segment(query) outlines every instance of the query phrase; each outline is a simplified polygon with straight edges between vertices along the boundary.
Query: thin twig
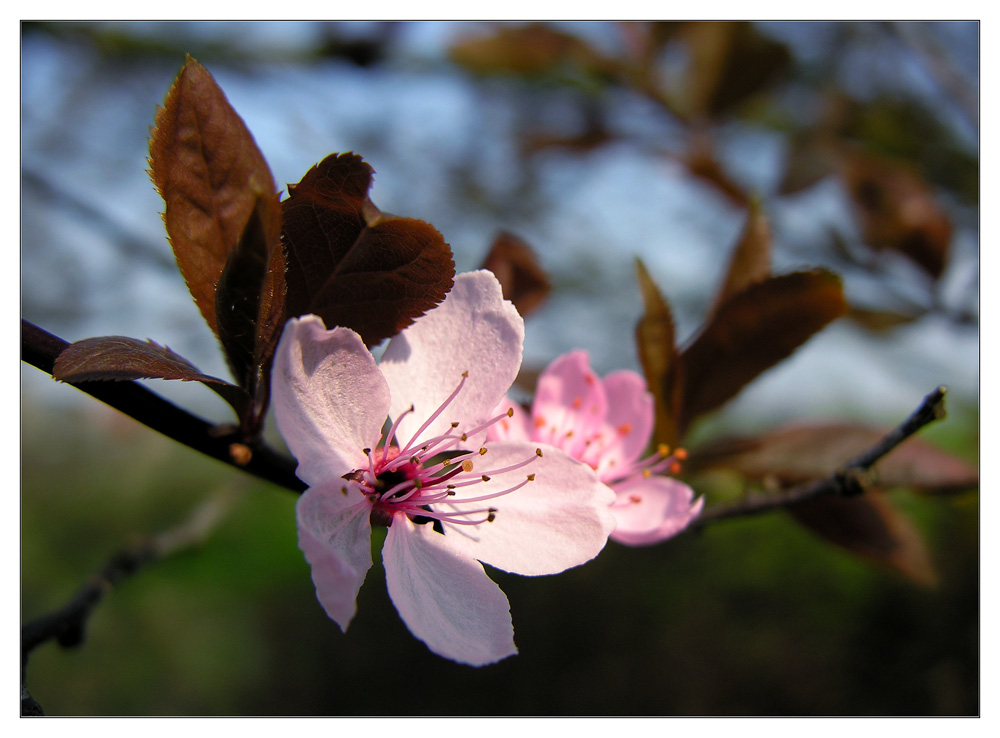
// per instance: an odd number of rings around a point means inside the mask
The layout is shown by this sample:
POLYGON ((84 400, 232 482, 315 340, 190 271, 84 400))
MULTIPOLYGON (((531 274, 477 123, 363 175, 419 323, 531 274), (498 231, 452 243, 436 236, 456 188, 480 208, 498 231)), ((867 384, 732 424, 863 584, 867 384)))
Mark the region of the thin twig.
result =
POLYGON ((928 424, 945 416, 944 399, 947 389, 940 386, 925 397, 920 405, 909 417, 872 447, 849 462, 829 477, 797 486, 778 494, 755 495, 737 503, 708 509, 689 526, 688 530, 700 529, 719 520, 756 515, 825 495, 837 495, 847 497, 862 495, 871 482, 871 467, 906 439, 928 424))
MULTIPOLYGON (((295 462, 262 443, 251 449, 248 462, 239 441, 239 432, 221 432, 219 427, 180 408, 134 381, 94 381, 90 382, 66 382, 170 438, 218 460, 297 493, 303 492, 307 486, 295 476, 295 462)), ((23 361, 51 374, 56 359, 69 343, 22 319, 21 344, 23 361)))
POLYGON ((27 623, 21 628, 21 715, 26 716, 44 715, 40 705, 31 696, 26 687, 28 658, 34 649, 53 639, 65 648, 77 647, 83 642, 88 619, 96 607, 113 588, 145 566, 182 550, 194 547, 204 542, 231 507, 235 498, 233 487, 223 487, 203 501, 182 524, 153 536, 144 538, 120 549, 111 556, 66 605, 27 623))

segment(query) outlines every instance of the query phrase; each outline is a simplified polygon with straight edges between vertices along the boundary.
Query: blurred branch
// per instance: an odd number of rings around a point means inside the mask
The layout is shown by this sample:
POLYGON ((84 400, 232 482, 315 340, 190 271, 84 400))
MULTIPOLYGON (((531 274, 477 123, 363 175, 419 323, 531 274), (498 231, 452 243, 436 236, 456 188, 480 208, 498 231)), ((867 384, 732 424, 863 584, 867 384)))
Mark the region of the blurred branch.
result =
MULTIPOLYGON (((262 443, 252 448, 240 443, 238 429, 214 425, 180 408, 134 381, 93 381, 89 382, 68 383, 166 436, 213 458, 297 493, 304 491, 306 487, 295 475, 296 461, 279 453, 262 443)), ((56 359, 69 343, 22 319, 21 346, 23 361, 51 374, 56 359)))
POLYGON ((919 58, 947 95, 955 101, 967 121, 978 134, 979 131, 979 99, 978 90, 971 85, 962 72, 948 54, 920 22, 886 22, 887 29, 898 36, 919 58))
POLYGON ((940 386, 924 398, 919 407, 904 421, 868 450, 849 462, 839 470, 827 478, 796 486, 780 494, 754 495, 738 503, 708 509, 689 526, 688 530, 700 529, 719 520, 760 514, 826 495, 849 497, 858 496, 864 493, 873 480, 871 468, 879 460, 912 435, 928 424, 945 416, 944 399, 947 389, 940 386))
POLYGON ((204 542, 231 507, 233 500, 232 487, 223 487, 198 505, 186 520, 177 526, 150 537, 145 537, 116 551, 66 605, 23 625, 21 631, 21 716, 40 716, 44 714, 40 705, 31 696, 26 687, 28 657, 34 649, 46 642, 55 640, 64 648, 77 647, 83 642, 88 619, 95 608, 115 586, 145 566, 182 550, 196 546, 204 542))

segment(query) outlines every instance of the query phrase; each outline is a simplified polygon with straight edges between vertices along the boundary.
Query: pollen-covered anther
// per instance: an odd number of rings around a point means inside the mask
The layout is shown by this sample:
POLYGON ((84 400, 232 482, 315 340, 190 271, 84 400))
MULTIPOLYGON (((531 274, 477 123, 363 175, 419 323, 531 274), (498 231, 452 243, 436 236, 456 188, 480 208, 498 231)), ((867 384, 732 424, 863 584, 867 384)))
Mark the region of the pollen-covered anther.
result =
POLYGON ((541 449, 540 448, 536 448, 535 455, 540 458, 543 457, 543 454, 541 449))
POLYGON ((675 462, 670 465, 669 469, 670 473, 676 475, 681 471, 681 465, 679 462, 675 462))
POLYGON ((534 481, 535 479, 535 474, 533 473, 527 475, 527 480, 530 481, 534 481))
POLYGON ((688 452, 683 448, 679 448, 674 451, 675 458, 681 461, 688 459, 688 452))
POLYGON ((511 408, 508 408, 507 413, 507 417, 512 418, 514 414, 514 410, 512 406, 511 408))
POLYGON ((464 472, 468 473, 473 471, 473 464, 469 459, 463 460, 461 465, 464 472))
POLYGON ((665 457, 669 455, 670 449, 669 445, 660 443, 657 448, 657 453, 661 456, 665 457))
POLYGON ((487 449, 485 447, 481 447, 478 452, 480 456, 481 456, 487 453, 487 449))

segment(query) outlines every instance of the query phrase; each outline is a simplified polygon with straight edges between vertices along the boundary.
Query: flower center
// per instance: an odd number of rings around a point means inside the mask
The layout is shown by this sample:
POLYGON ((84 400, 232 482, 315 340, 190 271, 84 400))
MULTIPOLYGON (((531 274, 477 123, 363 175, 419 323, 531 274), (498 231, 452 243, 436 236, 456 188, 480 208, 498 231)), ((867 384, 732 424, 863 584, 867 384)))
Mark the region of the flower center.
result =
MULTIPOLYGON (((401 419, 415 410, 412 405, 397 418, 388 432, 382 435, 375 449, 362 449, 368 460, 368 467, 345 474, 344 479, 355 483, 371 505, 370 523, 390 527, 395 516, 405 515, 416 524, 432 523, 436 532, 443 533, 446 525, 477 525, 494 521, 499 508, 487 504, 519 489, 535 478, 532 473, 513 485, 498 484, 493 478, 527 466, 543 454, 540 448, 522 461, 499 468, 490 468, 487 444, 473 451, 467 448, 468 438, 482 433, 492 425, 513 416, 513 408, 465 432, 459 432, 461 421, 451 422, 447 431, 438 436, 422 440, 421 435, 447 408, 463 388, 469 372, 463 372, 460 382, 452 393, 419 428, 405 446, 396 446, 396 433, 401 419), (474 495, 466 496, 466 487, 479 486, 474 495)), ((349 487, 343 486, 342 492, 347 495, 349 487)))

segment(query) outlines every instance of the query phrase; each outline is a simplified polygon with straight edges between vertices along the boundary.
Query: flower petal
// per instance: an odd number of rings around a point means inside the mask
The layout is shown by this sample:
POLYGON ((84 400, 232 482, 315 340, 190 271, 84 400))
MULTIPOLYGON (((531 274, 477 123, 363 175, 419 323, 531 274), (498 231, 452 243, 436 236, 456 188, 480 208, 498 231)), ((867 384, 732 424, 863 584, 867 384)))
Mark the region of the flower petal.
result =
POLYGON ((539 377, 532 409, 532 415, 536 424, 534 439, 562 449, 575 458, 582 458, 589 441, 600 432, 607 409, 607 403, 601 381, 590 368, 588 355, 585 351, 577 350, 563 355, 554 360, 539 377))
POLYGON ((616 470, 625 470, 627 466, 638 460, 649 443, 654 423, 653 396, 647 391, 645 380, 637 373, 625 369, 607 375, 603 381, 603 386, 607 400, 607 408, 602 436, 607 439, 599 458, 595 459, 597 471, 603 481, 616 479, 616 470))
POLYGON ((513 442, 488 443, 488 453, 474 459, 476 473, 487 474, 489 481, 457 489, 451 503, 434 507, 458 513, 471 507, 497 509, 493 522, 476 525, 454 525, 445 523, 446 537, 469 556, 506 571, 527 575, 553 574, 589 561, 602 550, 615 523, 609 507, 615 499, 611 489, 599 481, 594 471, 551 446, 513 442), (460 504, 462 500, 501 492, 523 482, 530 473, 535 478, 515 491, 478 503, 460 504), (532 462, 511 472, 496 471, 522 462, 530 458, 532 462), (535 455, 540 447, 543 456, 535 455))
POLYGON ((310 486, 337 479, 356 468, 367 466, 367 461, 362 449, 376 444, 389 407, 389 389, 373 358, 358 335, 352 330, 340 327, 327 332, 319 316, 305 316, 287 322, 277 350, 272 377, 272 394, 278 427, 291 452, 299 462, 297 475, 310 486))
POLYGON ((411 632, 435 653, 456 661, 476 666, 493 663, 516 653, 508 601, 503 592, 486 574, 481 564, 452 547, 448 537, 435 532, 431 525, 416 525, 402 515, 395 517, 386 537, 382 553, 389 594, 397 610, 411 632))
POLYGON ((513 416, 505 418, 490 426, 487 432, 487 439, 491 441, 515 441, 530 442, 533 434, 533 427, 531 413, 505 396, 503 400, 490 415, 495 416, 504 414, 513 409, 513 416))
POLYGON ((613 486, 619 500, 611 509, 617 521, 617 527, 611 535, 612 540, 625 545, 640 546, 658 543, 679 533, 701 512, 705 498, 700 498, 692 504, 694 494, 690 487, 677 480, 660 476, 644 477, 637 475, 631 479, 613 486))
POLYGON ((311 487, 300 498, 296 506, 299 546, 309 563, 318 598, 328 615, 345 631, 356 611, 357 594, 371 565, 371 547, 370 506, 354 484, 311 487))
POLYGON ((451 290, 441 304, 418 319, 390 341, 379 364, 391 390, 390 416, 396 418, 413 403, 415 411, 403 418, 396 436, 402 446, 459 385, 464 371, 469 373, 463 389, 442 414, 421 436, 426 439, 445 433, 453 421, 460 421, 458 432, 471 429, 486 419, 513 383, 521 364, 524 335, 523 320, 510 302, 503 299, 499 283, 491 272, 482 270, 458 275, 451 290))

